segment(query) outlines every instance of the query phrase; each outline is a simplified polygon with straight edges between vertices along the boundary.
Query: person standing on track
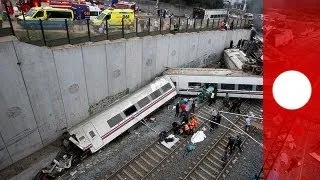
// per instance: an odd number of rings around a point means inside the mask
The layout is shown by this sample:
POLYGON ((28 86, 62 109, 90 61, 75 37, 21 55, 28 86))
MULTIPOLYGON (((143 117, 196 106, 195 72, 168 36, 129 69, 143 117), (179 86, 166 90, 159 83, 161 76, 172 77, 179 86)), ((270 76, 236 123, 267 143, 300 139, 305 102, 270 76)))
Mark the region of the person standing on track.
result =
POLYGON ((194 99, 191 105, 191 108, 190 113, 191 111, 194 115, 195 111, 195 101, 194 99))
POLYGON ((180 106, 181 110, 180 117, 181 117, 183 113, 186 113, 186 104, 184 103, 183 102, 180 106))
POLYGON ((238 100, 236 104, 236 107, 235 112, 239 114, 240 114, 240 109, 242 102, 241 98, 238 98, 238 100))
POLYGON ((179 113, 180 106, 179 102, 177 102, 176 107, 175 111, 176 109, 175 117, 178 117, 180 112, 179 113))
POLYGON ((240 136, 238 134, 237 137, 235 141, 235 143, 233 147, 233 149, 234 151, 236 147, 238 147, 241 153, 242 151, 241 147, 242 141, 242 140, 240 136))
POLYGON ((251 119, 252 118, 248 117, 244 120, 246 121, 245 130, 247 132, 249 132, 251 124, 251 119))
POLYGON ((221 123, 221 119, 222 117, 219 111, 216 117, 216 123, 218 123, 214 125, 217 127, 219 127, 217 126, 221 123))
POLYGON ((227 139, 229 139, 226 149, 228 149, 229 146, 230 148, 230 153, 228 154, 232 154, 233 147, 235 143, 236 139, 233 137, 231 136, 227 139))

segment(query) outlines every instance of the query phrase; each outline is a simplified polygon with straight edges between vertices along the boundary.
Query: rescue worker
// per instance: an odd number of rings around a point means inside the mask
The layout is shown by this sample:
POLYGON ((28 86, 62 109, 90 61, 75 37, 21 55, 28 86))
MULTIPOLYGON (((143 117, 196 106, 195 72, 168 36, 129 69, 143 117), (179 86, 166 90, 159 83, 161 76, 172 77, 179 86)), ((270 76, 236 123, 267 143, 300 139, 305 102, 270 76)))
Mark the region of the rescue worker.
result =
POLYGON ((210 132, 212 132, 212 131, 215 127, 215 125, 216 121, 215 116, 211 116, 210 121, 210 132))
POLYGON ((238 134, 233 148, 234 151, 236 147, 238 147, 241 153, 242 151, 241 147, 242 141, 242 140, 240 136, 238 134))
POLYGON ((216 117, 218 113, 215 109, 213 109, 210 119, 210 125, 211 129, 210 127, 210 133, 216 126, 216 117))
POLYGON ((218 123, 214 125, 217 127, 219 127, 217 126, 221 123, 221 119, 222 117, 219 111, 216 117, 216 123, 218 123))
POLYGON ((178 122, 173 122, 172 125, 172 129, 175 135, 181 134, 180 133, 180 126, 178 122))
POLYGON ((251 119, 252 118, 248 117, 244 120, 246 121, 245 130, 247 132, 249 132, 251 124, 251 119))
POLYGON ((184 103, 183 102, 180 106, 181 111, 180 116, 181 117, 183 113, 186 113, 186 104, 184 103))
POLYGON ((227 139, 229 139, 226 149, 228 149, 229 146, 230 148, 230 153, 228 154, 232 154, 232 150, 236 140, 234 137, 231 136, 227 139))
POLYGON ((215 87, 213 93, 214 91, 213 103, 215 104, 216 103, 217 95, 217 87, 215 87))
POLYGON ((182 118, 182 123, 183 123, 187 124, 188 122, 188 117, 186 113, 183 113, 182 118))
POLYGON ((224 99, 223 103, 226 108, 230 108, 229 99, 228 93, 226 93, 226 95, 224 99))
POLYGON ((190 119, 188 124, 189 124, 190 129, 190 133, 193 134, 194 132, 194 130, 199 124, 194 115, 192 115, 192 117, 190 119))
POLYGON ((229 112, 234 113, 236 109, 237 106, 237 102, 235 101, 233 101, 231 106, 229 112))
POLYGON ((180 106, 179 102, 177 102, 176 107, 175 111, 176 109, 175 117, 178 117, 180 112, 179 113, 180 106))
POLYGON ((195 113, 195 101, 193 100, 191 107, 191 108, 190 112, 195 113))
POLYGON ((228 152, 226 149, 223 156, 221 159, 223 162, 222 166, 224 167, 226 165, 228 161, 228 152))
POLYGON ((235 112, 239 114, 240 114, 240 109, 242 102, 241 98, 238 98, 238 100, 236 104, 235 112))

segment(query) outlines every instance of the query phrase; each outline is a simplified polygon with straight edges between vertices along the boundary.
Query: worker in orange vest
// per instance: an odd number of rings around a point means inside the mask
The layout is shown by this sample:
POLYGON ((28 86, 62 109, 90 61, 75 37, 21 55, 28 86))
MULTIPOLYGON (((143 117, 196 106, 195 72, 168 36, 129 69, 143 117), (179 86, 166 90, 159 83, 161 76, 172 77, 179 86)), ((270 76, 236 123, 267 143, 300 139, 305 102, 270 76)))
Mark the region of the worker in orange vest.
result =
POLYGON ((194 132, 194 130, 199 124, 194 115, 192 115, 189 121, 189 126, 192 133, 194 132))

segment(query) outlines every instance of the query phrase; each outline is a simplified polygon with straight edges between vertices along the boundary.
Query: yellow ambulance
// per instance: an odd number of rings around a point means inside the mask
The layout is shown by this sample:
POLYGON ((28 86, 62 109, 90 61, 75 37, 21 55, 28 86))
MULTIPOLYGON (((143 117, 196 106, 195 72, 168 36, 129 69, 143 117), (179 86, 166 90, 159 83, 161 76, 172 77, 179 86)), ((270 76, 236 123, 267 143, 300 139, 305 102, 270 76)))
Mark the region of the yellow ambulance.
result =
POLYGON ((122 18, 125 26, 129 26, 134 25, 134 10, 130 9, 118 9, 111 8, 104 10, 101 14, 92 20, 91 23, 94 26, 100 26, 106 23, 107 20, 108 22, 108 26, 122 26, 122 18))

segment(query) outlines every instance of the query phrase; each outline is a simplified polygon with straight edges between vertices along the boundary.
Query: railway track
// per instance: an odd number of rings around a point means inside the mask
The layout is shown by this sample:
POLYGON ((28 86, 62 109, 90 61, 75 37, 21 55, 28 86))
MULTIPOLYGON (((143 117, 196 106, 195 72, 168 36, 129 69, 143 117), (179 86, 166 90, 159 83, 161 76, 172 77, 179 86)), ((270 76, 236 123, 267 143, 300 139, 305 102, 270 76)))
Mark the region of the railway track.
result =
MULTIPOLYGON (((189 167, 190 171, 186 173, 186 176, 182 179, 187 179, 198 180, 202 179, 204 180, 221 179, 226 175, 223 173, 228 173, 227 169, 230 163, 237 153, 238 149, 235 150, 231 156, 230 156, 226 165, 222 165, 225 163, 221 159, 223 155, 228 142, 228 138, 230 135, 235 136, 236 134, 230 130, 226 130, 225 132, 220 134, 220 135, 208 148, 204 150, 206 152, 203 156, 198 162, 194 164, 194 167, 189 167)), ((262 103, 260 102, 254 102, 246 111, 245 113, 251 111, 257 116, 261 116, 262 112, 261 113, 262 103)), ((233 123, 237 125, 238 127, 243 128, 245 124, 245 117, 240 117, 235 119, 233 119, 233 123)), ((247 136, 243 141, 242 146, 248 138, 247 136)), ((250 132, 254 130, 254 128, 251 128, 250 132)), ((233 126, 232 124, 233 129, 237 129, 233 126)))
MULTIPOLYGON (((132 180, 145 179, 150 176, 155 176, 155 170, 162 165, 162 167, 164 162, 168 162, 170 157, 173 158, 175 154, 179 153, 176 151, 181 151, 187 144, 190 137, 184 138, 179 136, 179 141, 170 149, 168 149, 162 145, 158 143, 158 140, 155 141, 148 146, 142 151, 119 169, 114 173, 105 179, 115 180, 113 179, 124 180, 132 180)), ((196 114, 203 113, 202 111, 208 112, 206 111, 213 108, 208 106, 205 103, 199 106, 202 107, 197 109, 196 114)), ((214 107, 215 108, 219 108, 222 104, 222 100, 218 99, 214 107)), ((200 125, 197 130, 205 125, 205 121, 199 118, 200 125)), ((205 118, 209 118, 210 114, 206 113, 205 118)))

